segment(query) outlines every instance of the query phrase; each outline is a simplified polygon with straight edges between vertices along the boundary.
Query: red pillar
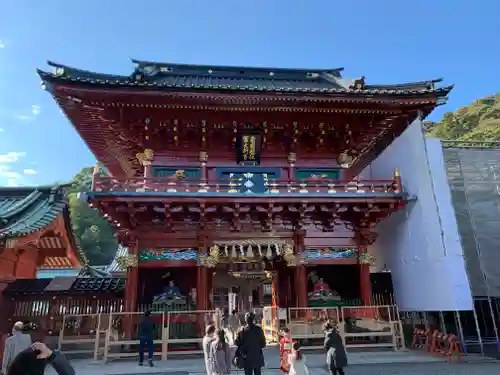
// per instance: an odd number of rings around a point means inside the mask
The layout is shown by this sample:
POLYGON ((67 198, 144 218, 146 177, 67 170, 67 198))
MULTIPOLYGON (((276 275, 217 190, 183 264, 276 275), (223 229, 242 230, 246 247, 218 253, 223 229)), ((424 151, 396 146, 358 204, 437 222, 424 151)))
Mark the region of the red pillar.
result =
POLYGON ((208 277, 208 268, 201 266, 197 266, 197 279, 196 296, 196 300, 197 310, 208 310, 209 301, 208 282, 209 282, 208 277))
POLYGON ((367 246, 373 244, 375 241, 377 234, 365 228, 357 230, 354 237, 354 240, 358 248, 358 262, 360 277, 360 295, 363 306, 372 305, 372 289, 370 275, 370 265, 362 262, 363 254, 367 253, 367 246))
POLYGON ((273 274, 271 282, 272 294, 272 307, 279 307, 278 292, 278 272, 274 271, 273 274))
MULTIPOLYGON (((134 245, 129 247, 129 252, 128 256, 132 265, 127 268, 127 275, 125 289, 124 313, 136 312, 137 308, 138 279, 138 268, 139 244, 137 240, 134 245)), ((125 331, 128 335, 128 337, 132 337, 135 330, 134 327, 134 323, 136 316, 132 315, 124 315, 122 320, 123 320, 125 331)))
POLYGON ((295 271, 295 281, 296 301, 297 307, 308 307, 307 275, 306 266, 300 262, 302 262, 302 254, 304 247, 305 231, 299 230, 294 233, 294 243, 295 251, 297 258, 297 265, 295 271))
POLYGON ((370 274, 370 265, 366 264, 359 264, 360 276, 360 295, 363 305, 372 305, 372 290, 370 274))
POLYGON ((295 279, 296 301, 297 307, 307 307, 308 303, 307 286, 307 273, 305 265, 297 265, 295 272, 295 279))

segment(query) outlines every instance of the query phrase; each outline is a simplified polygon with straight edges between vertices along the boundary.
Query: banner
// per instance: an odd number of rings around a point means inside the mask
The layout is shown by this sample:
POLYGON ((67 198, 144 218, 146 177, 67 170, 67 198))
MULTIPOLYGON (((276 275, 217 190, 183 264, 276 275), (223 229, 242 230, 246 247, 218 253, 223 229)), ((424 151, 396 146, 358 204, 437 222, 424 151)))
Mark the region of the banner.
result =
POLYGON ((236 293, 234 293, 230 292, 229 294, 228 292, 228 308, 230 314, 233 310, 237 310, 236 301, 236 293))
POLYGON ((236 147, 236 154, 237 163, 243 163, 260 164, 261 142, 261 135, 257 133, 243 133, 238 135, 236 147))

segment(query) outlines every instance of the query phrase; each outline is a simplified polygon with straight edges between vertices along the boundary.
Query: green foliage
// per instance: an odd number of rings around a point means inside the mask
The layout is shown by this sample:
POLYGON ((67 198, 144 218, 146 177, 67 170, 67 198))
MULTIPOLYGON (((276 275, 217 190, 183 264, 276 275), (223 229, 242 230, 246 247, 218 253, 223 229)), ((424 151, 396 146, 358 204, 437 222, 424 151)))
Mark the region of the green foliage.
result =
POLYGON ((73 229, 77 243, 88 259, 90 265, 105 265, 110 263, 114 256, 118 245, 113 230, 105 219, 98 210, 90 207, 87 202, 78 198, 78 193, 90 192, 91 187, 93 167, 89 167, 81 170, 73 179, 69 197, 69 204, 73 229))
POLYGON ((427 134, 445 140, 482 141, 500 141, 500 94, 496 94, 478 100, 468 106, 461 108, 454 112, 446 113, 441 121, 436 123, 428 122, 423 126, 427 134))

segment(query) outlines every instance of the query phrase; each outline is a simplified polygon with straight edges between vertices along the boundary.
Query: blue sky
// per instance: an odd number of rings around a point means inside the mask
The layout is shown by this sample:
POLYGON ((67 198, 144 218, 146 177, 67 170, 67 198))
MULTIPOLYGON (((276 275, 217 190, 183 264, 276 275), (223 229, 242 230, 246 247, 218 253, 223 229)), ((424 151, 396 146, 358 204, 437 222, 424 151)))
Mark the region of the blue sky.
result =
POLYGON ((91 165, 96 161, 83 142, 48 94, 40 89, 40 81, 34 69, 46 67, 46 60, 95 71, 129 74, 132 70, 131 58, 158 61, 230 65, 327 68, 345 67, 345 77, 365 75, 369 83, 394 83, 444 77, 446 83, 457 84, 448 104, 434 112, 430 119, 439 120, 445 111, 452 111, 486 95, 500 92, 500 51, 498 44, 500 33, 500 0, 462 1, 417 0, 411 1, 387 0, 331 1, 267 0, 238 1, 158 0, 139 1, 119 0, 17 0, 3 2, 0 19, 0 185, 35 185, 68 180, 83 167, 91 165))

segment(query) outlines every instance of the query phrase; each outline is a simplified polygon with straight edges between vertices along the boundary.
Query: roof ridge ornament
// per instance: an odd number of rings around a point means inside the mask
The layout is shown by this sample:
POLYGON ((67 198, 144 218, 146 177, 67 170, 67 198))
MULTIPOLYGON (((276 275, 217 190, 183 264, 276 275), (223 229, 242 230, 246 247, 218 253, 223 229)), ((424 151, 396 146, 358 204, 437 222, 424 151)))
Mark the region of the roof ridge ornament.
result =
POLYGON ((363 90, 365 87, 365 76, 361 76, 360 78, 356 79, 354 79, 352 84, 349 87, 349 89, 356 90, 363 90))

